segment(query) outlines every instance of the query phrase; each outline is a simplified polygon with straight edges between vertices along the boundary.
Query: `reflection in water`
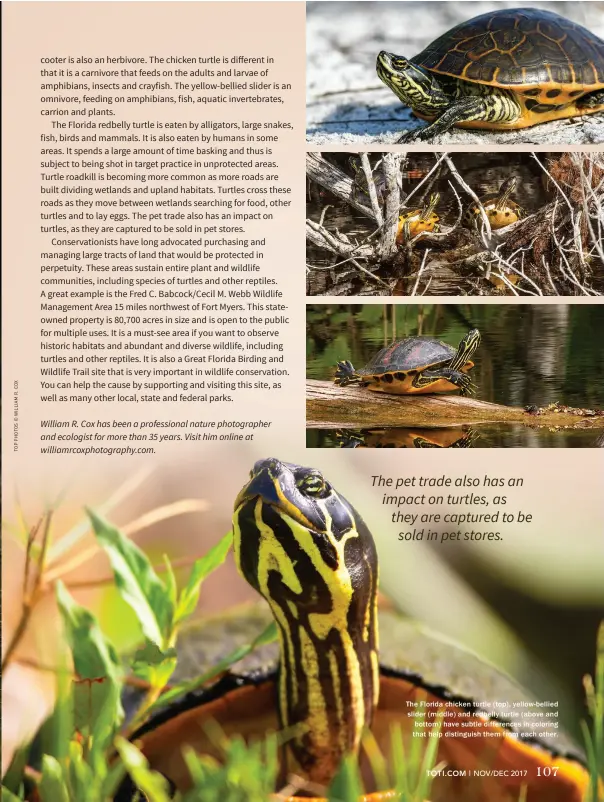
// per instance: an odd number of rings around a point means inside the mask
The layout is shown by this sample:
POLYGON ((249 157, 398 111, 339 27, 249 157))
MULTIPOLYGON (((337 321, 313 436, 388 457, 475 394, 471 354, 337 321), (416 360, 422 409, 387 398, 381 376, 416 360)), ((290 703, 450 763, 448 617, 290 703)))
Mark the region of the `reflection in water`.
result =
MULTIPOLYGON (((470 328, 479 328, 483 340, 473 359, 472 379, 477 386, 476 398, 509 406, 524 407, 534 405, 540 408, 556 402, 582 408, 601 408, 604 404, 604 306, 593 304, 556 305, 552 304, 468 304, 450 305, 424 304, 347 304, 308 305, 307 310, 307 378, 332 381, 337 361, 349 360, 356 365, 365 365, 382 348, 399 339, 420 334, 437 337, 455 347, 470 328)), ((475 446, 547 446, 552 447, 573 446, 594 447, 596 438, 595 432, 575 430, 548 430, 533 426, 480 426, 480 439, 475 446)), ((309 431, 309 446, 338 447, 335 435, 309 431)))
POLYGON ((356 430, 348 445, 341 441, 341 432, 352 430, 330 429, 307 429, 306 445, 309 448, 401 448, 405 447, 418 448, 440 447, 469 448, 511 448, 516 447, 583 448, 604 447, 604 435, 600 439, 594 430, 534 428, 517 424, 491 424, 482 426, 461 442, 454 442, 449 445, 440 445, 434 442, 434 432, 441 430, 411 429, 378 429, 356 430), (427 444, 418 443, 414 444, 411 440, 418 432, 426 435, 427 444), (356 446, 352 439, 356 439, 356 446))
POLYGON ((479 435, 471 428, 449 428, 378 428, 363 430, 342 429, 335 432, 335 438, 340 448, 468 448, 479 435))

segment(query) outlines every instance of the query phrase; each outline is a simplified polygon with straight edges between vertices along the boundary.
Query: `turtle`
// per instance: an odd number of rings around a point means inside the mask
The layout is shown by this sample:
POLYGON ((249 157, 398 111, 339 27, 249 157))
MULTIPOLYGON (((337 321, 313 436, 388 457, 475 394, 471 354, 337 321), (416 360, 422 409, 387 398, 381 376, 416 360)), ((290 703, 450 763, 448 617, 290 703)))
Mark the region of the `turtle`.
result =
POLYGON ((481 129, 514 130, 553 120, 595 113, 604 109, 604 41, 583 27, 551 11, 527 8, 509 9, 505 8, 482 14, 456 26, 439 37, 411 60, 382 50, 376 61, 377 75, 418 117, 432 122, 426 128, 403 134, 397 142, 427 141, 455 126, 481 129))
MULTIPOLYGON (((507 179, 501 184, 497 193, 484 196, 479 199, 492 229, 497 230, 508 226, 522 218, 524 211, 517 203, 510 199, 511 194, 515 191, 518 183, 517 177, 513 176, 507 179)), ((512 271, 498 268, 491 271, 488 279, 497 289, 506 290, 509 284, 516 285, 521 278, 520 274, 512 271)), ((480 206, 474 202, 469 206, 464 215, 463 221, 466 226, 480 230, 482 223, 480 206)))
POLYGON ((470 360, 480 343, 479 329, 472 329, 461 341, 457 349, 446 343, 429 336, 413 336, 395 342, 379 351, 362 370, 356 371, 350 361, 341 361, 337 363, 334 380, 335 384, 342 387, 355 383, 374 391, 396 394, 410 394, 441 393, 459 390, 462 396, 472 394, 475 389, 467 373, 475 364, 470 360))
POLYGON ((408 209, 403 209, 399 217, 396 239, 396 244, 400 246, 414 238, 415 236, 424 231, 431 232, 438 232, 440 217, 435 211, 440 200, 440 193, 433 193, 422 208, 408 209))
MULTIPOLYGON (((479 198, 480 203, 489 221, 492 230, 496 230, 507 226, 519 220, 525 212, 517 203, 510 199, 511 195, 515 192, 518 182, 517 177, 513 176, 505 180, 500 186, 498 192, 479 198)), ((481 222, 480 206, 474 202, 467 208, 463 219, 466 226, 480 228, 481 222)))
MULTIPOLYGON (((518 802, 581 802, 590 779, 580 752, 561 731, 555 739, 534 736, 534 718, 524 730, 513 710, 519 705, 538 710, 535 699, 509 678, 475 656, 388 609, 378 609, 378 554, 371 531, 356 509, 319 470, 272 458, 257 460, 233 507, 233 550, 239 573, 265 600, 228 616, 204 622, 183 633, 177 645, 180 675, 195 676, 230 651, 244 646, 274 621, 279 634, 278 642, 266 645, 210 686, 191 692, 154 713, 132 736, 153 768, 165 776, 172 789, 186 792, 192 783, 183 752, 184 746, 217 761, 222 757, 220 742, 236 733, 254 742, 272 732, 286 731, 280 737, 280 782, 302 790, 298 797, 276 789, 273 799, 283 802, 326 801, 321 790, 331 782, 343 759, 357 756, 367 784, 372 782, 361 747, 364 731, 369 727, 387 762, 391 762, 392 728, 400 725, 408 750, 417 754, 418 739, 440 714, 448 737, 439 737, 437 761, 453 771, 440 771, 431 788, 430 802, 518 802)), ((383 802, 400 798, 396 791, 369 788, 363 802, 383 802)), ((115 802, 132 802, 137 792, 132 780, 123 782, 115 802)))
POLYGON ((341 429, 336 432, 336 440, 339 448, 470 448, 477 436, 472 429, 461 430, 457 428, 400 428, 393 427, 362 430, 346 429, 341 429))

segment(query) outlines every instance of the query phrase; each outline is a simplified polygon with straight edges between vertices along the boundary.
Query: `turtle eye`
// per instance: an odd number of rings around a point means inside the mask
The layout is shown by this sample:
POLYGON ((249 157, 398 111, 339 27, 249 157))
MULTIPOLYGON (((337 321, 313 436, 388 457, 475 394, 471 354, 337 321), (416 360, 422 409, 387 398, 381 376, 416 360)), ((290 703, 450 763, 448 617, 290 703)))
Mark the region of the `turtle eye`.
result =
POLYGON ((316 471, 312 471, 303 475, 297 482, 297 487, 304 493, 308 495, 318 497, 324 495, 329 488, 320 472, 316 471))
POLYGON ((401 58, 394 58, 392 61, 392 65, 395 69, 400 70, 405 70, 408 65, 408 60, 401 58))

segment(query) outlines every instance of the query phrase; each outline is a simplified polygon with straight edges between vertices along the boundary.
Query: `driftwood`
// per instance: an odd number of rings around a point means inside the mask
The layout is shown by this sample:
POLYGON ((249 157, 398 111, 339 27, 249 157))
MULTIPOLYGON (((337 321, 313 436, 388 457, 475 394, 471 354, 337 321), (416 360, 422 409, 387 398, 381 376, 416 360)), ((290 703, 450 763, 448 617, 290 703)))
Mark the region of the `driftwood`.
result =
POLYGON ((588 410, 569 410, 563 406, 557 411, 545 409, 537 414, 531 414, 522 408, 506 406, 450 394, 436 395, 408 395, 400 396, 376 392, 356 386, 341 388, 331 382, 312 380, 306 380, 307 413, 307 428, 326 428, 403 427, 446 427, 464 424, 520 423, 531 426, 562 427, 593 429, 604 429, 604 416, 588 410))
POLYGON ((337 295, 364 294, 413 296, 422 295, 439 296, 485 294, 525 296, 568 295, 599 296, 604 292, 604 160, 592 154, 564 154, 543 164, 537 153, 531 156, 538 174, 525 175, 520 198, 539 188, 544 197, 543 205, 514 224, 494 232, 473 187, 463 178, 450 154, 443 153, 421 181, 406 197, 399 182, 401 162, 412 157, 383 152, 379 169, 385 186, 382 192, 385 208, 379 206, 371 167, 366 154, 358 154, 368 185, 367 198, 354 191, 354 180, 333 164, 314 153, 307 155, 307 177, 330 191, 340 200, 368 217, 376 229, 357 238, 354 248, 355 265, 351 264, 351 245, 341 220, 334 232, 327 230, 334 218, 322 214, 320 223, 307 220, 307 240, 333 257, 331 265, 312 264, 312 256, 308 259, 309 293, 337 295), (440 192, 456 198, 460 214, 452 226, 441 225, 439 232, 421 232, 408 242, 395 244, 399 211, 408 204, 423 203, 438 179, 440 192), (479 207, 479 224, 476 230, 463 226, 461 213, 471 199, 479 207), (311 273, 329 270, 331 275, 318 278, 311 273), (359 272, 351 277, 354 268, 359 272), (495 273, 494 281, 487 281, 495 273))
POLYGON ((370 205, 365 203, 353 193, 354 182, 349 176, 316 153, 307 153, 306 158, 306 169, 307 177, 326 189, 340 199, 375 221, 376 217, 370 205))

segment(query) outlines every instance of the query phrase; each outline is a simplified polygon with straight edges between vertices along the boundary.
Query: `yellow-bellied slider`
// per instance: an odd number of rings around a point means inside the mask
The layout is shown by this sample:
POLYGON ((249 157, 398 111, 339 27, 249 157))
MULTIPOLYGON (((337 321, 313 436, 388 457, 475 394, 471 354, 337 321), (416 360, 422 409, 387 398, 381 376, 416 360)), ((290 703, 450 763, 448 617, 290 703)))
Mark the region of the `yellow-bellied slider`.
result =
POLYGON ((420 336, 410 337, 395 342, 379 351, 364 368, 357 371, 349 361, 338 362, 333 383, 343 387, 355 383, 374 391, 396 394, 417 394, 450 392, 458 389, 462 395, 470 395, 475 389, 467 373, 475 364, 470 360, 480 342, 480 332, 474 328, 461 341, 457 349, 446 343, 432 337, 420 336))
POLYGON ((397 245, 401 245, 412 239, 421 232, 425 231, 430 232, 437 232, 439 228, 440 216, 435 212, 440 200, 440 193, 433 193, 422 208, 417 208, 403 209, 399 217, 396 240, 397 245))

